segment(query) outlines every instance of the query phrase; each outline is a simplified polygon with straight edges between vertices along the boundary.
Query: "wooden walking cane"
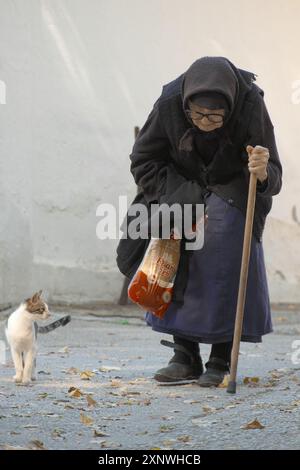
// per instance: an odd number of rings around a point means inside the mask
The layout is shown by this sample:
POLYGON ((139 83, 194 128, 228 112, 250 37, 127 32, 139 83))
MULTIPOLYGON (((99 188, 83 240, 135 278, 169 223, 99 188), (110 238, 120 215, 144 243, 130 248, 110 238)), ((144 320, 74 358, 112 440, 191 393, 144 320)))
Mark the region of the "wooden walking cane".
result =
POLYGON ((253 223, 256 195, 257 176, 251 172, 250 177, 245 225, 243 246, 240 276, 238 295, 235 324, 233 345, 231 355, 231 365, 229 383, 228 382, 227 392, 232 394, 236 393, 236 379, 239 353, 243 322, 245 301, 247 284, 248 273, 250 254, 253 223))

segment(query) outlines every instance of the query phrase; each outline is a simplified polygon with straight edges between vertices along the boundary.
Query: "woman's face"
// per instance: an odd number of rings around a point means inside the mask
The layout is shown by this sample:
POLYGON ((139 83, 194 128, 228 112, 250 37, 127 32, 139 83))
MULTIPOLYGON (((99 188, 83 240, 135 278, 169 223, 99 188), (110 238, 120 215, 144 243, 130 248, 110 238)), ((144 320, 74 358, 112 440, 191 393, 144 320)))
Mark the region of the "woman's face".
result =
POLYGON ((195 126, 196 126, 201 130, 207 132, 212 131, 218 128, 222 127, 224 122, 223 119, 225 115, 225 110, 221 108, 219 109, 214 109, 214 110, 199 106, 189 101, 189 108, 190 112, 189 115, 193 122, 195 126), (202 114, 208 114, 211 116, 202 116, 202 114))

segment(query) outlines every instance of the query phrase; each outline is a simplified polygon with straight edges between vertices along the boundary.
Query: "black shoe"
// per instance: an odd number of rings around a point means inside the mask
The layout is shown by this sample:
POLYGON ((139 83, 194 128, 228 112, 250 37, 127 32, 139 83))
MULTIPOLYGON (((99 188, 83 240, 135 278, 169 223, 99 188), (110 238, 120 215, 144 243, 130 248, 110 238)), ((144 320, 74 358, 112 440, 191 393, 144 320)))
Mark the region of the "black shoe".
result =
POLYGON ((202 375, 197 382, 198 385, 202 387, 216 387, 222 383, 224 378, 229 372, 229 364, 221 358, 211 357, 206 365, 207 371, 202 375))
POLYGON ((170 342, 165 340, 161 340, 162 345, 173 348, 175 352, 175 354, 169 362, 168 366, 160 369, 154 374, 154 379, 161 383, 170 384, 182 384, 197 380, 203 372, 203 366, 199 351, 192 351, 180 344, 170 342))

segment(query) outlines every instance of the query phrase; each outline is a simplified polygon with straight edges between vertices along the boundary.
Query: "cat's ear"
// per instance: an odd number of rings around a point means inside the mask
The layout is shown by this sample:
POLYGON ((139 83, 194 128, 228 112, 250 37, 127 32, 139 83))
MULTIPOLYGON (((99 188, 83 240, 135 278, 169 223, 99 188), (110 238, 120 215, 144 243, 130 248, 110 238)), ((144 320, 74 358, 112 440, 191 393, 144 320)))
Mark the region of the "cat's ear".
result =
POLYGON ((30 300, 32 301, 30 302, 36 303, 40 298, 42 291, 41 289, 40 291, 34 294, 30 300))

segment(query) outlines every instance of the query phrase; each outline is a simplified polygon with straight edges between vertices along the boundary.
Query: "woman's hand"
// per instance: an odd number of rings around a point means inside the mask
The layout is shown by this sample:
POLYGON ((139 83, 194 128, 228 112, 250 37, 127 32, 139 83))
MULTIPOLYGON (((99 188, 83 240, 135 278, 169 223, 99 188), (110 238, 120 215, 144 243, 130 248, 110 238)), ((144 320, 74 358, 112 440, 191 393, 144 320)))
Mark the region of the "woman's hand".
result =
POLYGON ((268 148, 257 145, 253 147, 249 144, 246 148, 248 155, 249 160, 248 163, 249 172, 255 174, 261 183, 266 180, 268 176, 267 171, 267 166, 269 158, 270 157, 268 148))

